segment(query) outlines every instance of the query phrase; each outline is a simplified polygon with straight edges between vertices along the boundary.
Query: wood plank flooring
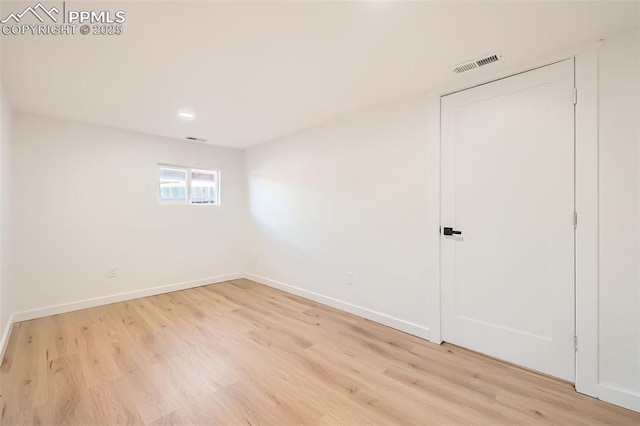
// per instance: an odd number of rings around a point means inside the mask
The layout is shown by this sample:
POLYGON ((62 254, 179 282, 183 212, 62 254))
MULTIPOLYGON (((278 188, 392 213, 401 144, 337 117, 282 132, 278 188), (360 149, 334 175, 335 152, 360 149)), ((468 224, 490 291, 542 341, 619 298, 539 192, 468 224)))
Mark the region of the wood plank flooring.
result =
POLYGON ((245 280, 239 280, 63 314, 15 324, 0 374, 0 425, 138 425, 226 425, 464 424, 640 424, 639 414, 576 393, 570 385, 447 344, 440 346, 329 307, 245 280))

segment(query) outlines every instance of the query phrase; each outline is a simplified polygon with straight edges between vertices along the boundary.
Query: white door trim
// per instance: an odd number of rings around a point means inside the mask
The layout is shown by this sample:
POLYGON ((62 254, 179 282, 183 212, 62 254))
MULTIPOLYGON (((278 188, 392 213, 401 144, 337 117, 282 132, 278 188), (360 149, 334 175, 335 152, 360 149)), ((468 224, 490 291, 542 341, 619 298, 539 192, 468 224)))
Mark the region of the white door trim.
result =
POLYGON ((576 105, 576 208, 578 214, 578 225, 576 231, 576 329, 578 340, 578 350, 576 354, 576 391, 640 412, 640 394, 615 388, 599 382, 599 342, 598 338, 599 320, 599 163, 598 60, 598 50, 595 49, 576 55, 575 81, 578 92, 578 101, 576 105))
POLYGON ((575 193, 576 211, 578 215, 578 225, 576 229, 576 335, 578 339, 578 350, 576 354, 576 379, 575 386, 578 391, 596 397, 597 370, 598 288, 598 122, 598 50, 593 50, 576 56, 575 65, 576 76, 575 81, 579 100, 575 108, 575 158, 576 164, 575 193))

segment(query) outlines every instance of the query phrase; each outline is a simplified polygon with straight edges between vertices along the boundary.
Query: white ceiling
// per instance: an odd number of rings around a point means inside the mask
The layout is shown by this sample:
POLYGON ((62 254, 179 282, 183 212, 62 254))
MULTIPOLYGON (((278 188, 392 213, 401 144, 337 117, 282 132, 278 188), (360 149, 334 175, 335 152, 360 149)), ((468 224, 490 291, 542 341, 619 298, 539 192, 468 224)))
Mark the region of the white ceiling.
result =
MULTIPOLYGON (((192 136, 208 139, 210 143, 241 148, 265 141, 403 96, 429 90, 469 77, 452 74, 453 65, 499 49, 504 56, 500 63, 486 66, 506 69, 640 26, 640 3, 636 2, 366 2, 134 2, 84 3, 67 1, 67 7, 127 11, 123 36, 2 36, 2 78, 14 109, 23 110, 177 138, 192 136), (195 111, 196 119, 188 123, 175 116, 181 107, 195 111)), ((24 5, 2 3, 2 17, 24 5)), ((484 68, 467 73, 483 73, 484 68)))

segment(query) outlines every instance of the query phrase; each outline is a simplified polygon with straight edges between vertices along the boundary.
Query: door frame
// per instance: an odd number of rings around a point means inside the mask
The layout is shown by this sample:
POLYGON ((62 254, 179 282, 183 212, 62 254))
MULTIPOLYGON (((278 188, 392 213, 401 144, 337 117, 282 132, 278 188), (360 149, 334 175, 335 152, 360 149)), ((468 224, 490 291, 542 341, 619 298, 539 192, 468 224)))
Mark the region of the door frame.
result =
POLYGON ((578 101, 575 107, 575 207, 578 214, 578 225, 575 232, 575 327, 577 339, 577 347, 575 365, 575 387, 577 391, 640 412, 640 396, 620 390, 599 382, 598 369, 598 310, 599 264, 598 241, 599 237, 598 212, 599 193, 598 144, 598 48, 604 44, 600 41, 585 48, 552 57, 520 69, 467 83, 458 83, 426 95, 427 117, 429 132, 427 136, 428 167, 427 200, 434 208, 426 219, 429 229, 429 236, 433 243, 429 245, 427 267, 438 283, 427 305, 431 327, 430 341, 441 344, 441 329, 440 218, 441 171, 440 152, 440 122, 441 116, 440 101, 442 96, 568 59, 575 58, 575 86, 578 91, 578 101))
POLYGON ((576 332, 578 336, 576 358, 576 391, 640 412, 640 394, 618 389, 599 381, 599 341, 598 337, 599 313, 599 155, 598 50, 593 50, 576 56, 575 79, 578 90, 578 101, 575 108, 576 162, 576 207, 578 214, 578 224, 576 232, 576 332))

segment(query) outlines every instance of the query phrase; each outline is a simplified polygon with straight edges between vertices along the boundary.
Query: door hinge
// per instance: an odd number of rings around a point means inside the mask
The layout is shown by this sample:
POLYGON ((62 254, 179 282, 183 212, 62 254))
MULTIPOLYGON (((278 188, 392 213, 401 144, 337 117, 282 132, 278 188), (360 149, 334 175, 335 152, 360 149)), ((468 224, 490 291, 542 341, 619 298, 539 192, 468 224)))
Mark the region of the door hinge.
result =
POLYGON ((573 91, 573 104, 576 105, 577 103, 577 88, 574 88, 573 91))
POLYGON ((577 228, 577 224, 578 218, 577 212, 574 211, 573 214, 573 219, 574 229, 577 228))
POLYGON ((578 337, 576 336, 574 336, 574 350, 577 351, 578 349, 578 337))

